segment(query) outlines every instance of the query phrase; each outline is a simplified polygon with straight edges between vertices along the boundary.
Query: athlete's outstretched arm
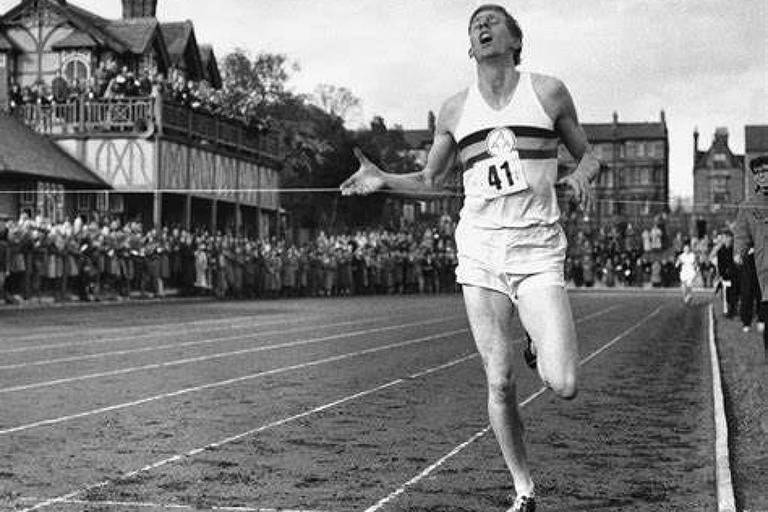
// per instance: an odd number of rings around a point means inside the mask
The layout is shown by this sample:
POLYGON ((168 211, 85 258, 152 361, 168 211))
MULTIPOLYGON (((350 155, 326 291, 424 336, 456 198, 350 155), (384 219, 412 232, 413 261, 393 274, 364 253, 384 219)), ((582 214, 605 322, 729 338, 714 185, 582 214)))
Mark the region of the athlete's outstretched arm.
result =
POLYGON ((560 182, 566 184, 572 188, 578 201, 585 212, 591 211, 593 204, 593 194, 591 183, 600 172, 600 162, 595 156, 584 131, 578 120, 578 116, 571 95, 563 83, 558 80, 554 85, 553 93, 555 97, 555 103, 559 106, 555 124, 555 128, 566 147, 578 163, 577 168, 570 174, 561 179, 560 182))
POLYGON ((367 195, 382 190, 388 190, 395 193, 411 196, 433 196, 447 190, 442 187, 443 176, 456 164, 456 144, 445 123, 445 116, 442 111, 437 126, 434 141, 424 169, 413 173, 401 174, 390 173, 386 172, 371 162, 359 149, 355 148, 355 153, 360 163, 360 169, 340 186, 343 195, 367 195))

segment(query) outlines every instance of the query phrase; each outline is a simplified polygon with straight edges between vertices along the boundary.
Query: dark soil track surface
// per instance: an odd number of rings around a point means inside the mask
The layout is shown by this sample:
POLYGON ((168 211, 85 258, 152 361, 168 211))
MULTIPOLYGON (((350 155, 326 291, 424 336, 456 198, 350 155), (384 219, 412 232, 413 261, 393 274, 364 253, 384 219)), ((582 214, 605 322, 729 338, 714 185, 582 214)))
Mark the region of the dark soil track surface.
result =
MULTIPOLYGON (((0 510, 22 510, 41 504, 39 510, 84 511, 210 510, 215 507, 325 511, 503 511, 509 506, 510 480, 492 434, 477 435, 487 428, 484 381, 459 296, 245 302, 204 302, 0 312, 0 510)), ((523 407, 534 477, 541 497, 539 511, 715 511, 712 408, 704 305, 684 308, 676 295, 652 293, 593 293, 571 295, 583 359, 580 396, 573 402, 562 402, 543 392, 537 375, 519 366, 518 391, 523 407)))

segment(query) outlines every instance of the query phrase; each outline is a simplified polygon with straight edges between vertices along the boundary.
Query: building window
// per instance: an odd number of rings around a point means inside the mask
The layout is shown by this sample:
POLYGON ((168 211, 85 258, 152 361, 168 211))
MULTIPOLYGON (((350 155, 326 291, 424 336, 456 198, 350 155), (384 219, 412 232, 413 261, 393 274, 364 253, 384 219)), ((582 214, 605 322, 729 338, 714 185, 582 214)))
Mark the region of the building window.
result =
POLYGON ((624 184, 627 186, 632 186, 636 184, 636 168, 632 167, 628 167, 625 171, 625 179, 624 184))
POLYGON ((641 173, 641 184, 646 186, 652 184, 652 176, 651 169, 649 168, 642 168, 641 173))
POLYGON ((64 201, 64 187, 60 184, 45 182, 38 182, 37 197, 37 206, 36 210, 43 218, 55 223, 59 222, 63 219, 64 201))
POLYGON ((22 205, 34 205, 36 202, 36 196, 35 189, 30 187, 26 187, 22 192, 20 201, 22 205))
POLYGON ((718 153, 713 156, 713 167, 716 169, 722 169, 726 168, 727 164, 727 156, 723 153, 718 153))
POLYGON ((101 192, 96 194, 96 210, 100 212, 105 212, 107 211, 109 192, 101 192))
POLYGON ((91 199, 90 195, 86 194, 77 194, 77 207, 78 211, 83 212, 89 212, 91 209, 91 199))
POLYGON ((65 64, 63 74, 68 83, 72 84, 78 81, 83 84, 89 80, 89 69, 86 63, 78 59, 76 60, 71 60, 65 64))
POLYGON ((712 178, 710 182, 710 195, 712 203, 727 203, 729 194, 728 191, 728 182, 727 178, 723 177, 719 177, 715 178, 712 178))

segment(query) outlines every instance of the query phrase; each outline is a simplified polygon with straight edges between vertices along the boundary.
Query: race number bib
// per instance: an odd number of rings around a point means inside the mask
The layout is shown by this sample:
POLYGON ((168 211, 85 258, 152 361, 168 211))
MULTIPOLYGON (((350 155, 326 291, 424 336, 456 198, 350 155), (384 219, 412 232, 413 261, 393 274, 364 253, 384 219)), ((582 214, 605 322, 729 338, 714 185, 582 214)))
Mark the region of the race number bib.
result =
POLYGON ((488 200, 521 192, 529 189, 529 185, 526 180, 518 153, 516 151, 493 157, 476 163, 471 170, 471 183, 465 183, 465 188, 473 195, 480 195, 488 200))
POLYGON ((474 164, 465 183, 465 191, 468 195, 479 196, 489 200, 518 193, 527 190, 529 186, 524 175, 519 155, 517 138, 512 129, 501 127, 491 130, 485 140, 485 148, 489 157, 474 164))

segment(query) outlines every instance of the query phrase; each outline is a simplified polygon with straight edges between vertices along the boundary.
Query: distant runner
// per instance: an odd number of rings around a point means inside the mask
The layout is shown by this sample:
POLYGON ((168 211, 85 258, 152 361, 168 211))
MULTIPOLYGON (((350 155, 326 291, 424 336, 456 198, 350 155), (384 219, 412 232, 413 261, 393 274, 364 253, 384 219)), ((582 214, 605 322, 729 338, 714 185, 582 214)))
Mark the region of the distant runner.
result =
POLYGON ((679 277, 681 284, 681 288, 683 296, 683 302, 687 305, 693 301, 692 291, 697 273, 697 258, 695 253, 691 249, 690 243, 686 243, 683 248, 683 252, 678 256, 677 263, 679 270, 679 277))

